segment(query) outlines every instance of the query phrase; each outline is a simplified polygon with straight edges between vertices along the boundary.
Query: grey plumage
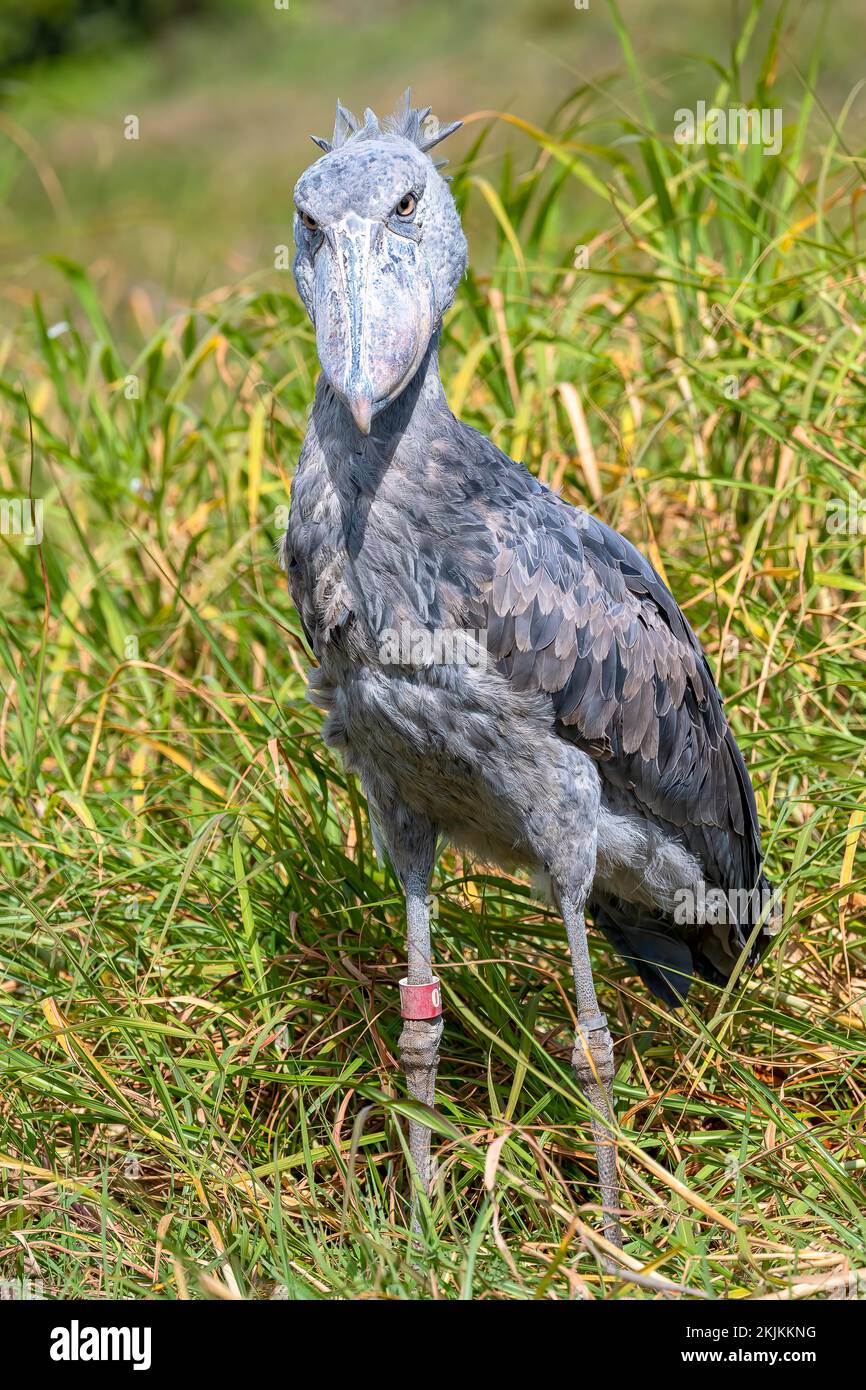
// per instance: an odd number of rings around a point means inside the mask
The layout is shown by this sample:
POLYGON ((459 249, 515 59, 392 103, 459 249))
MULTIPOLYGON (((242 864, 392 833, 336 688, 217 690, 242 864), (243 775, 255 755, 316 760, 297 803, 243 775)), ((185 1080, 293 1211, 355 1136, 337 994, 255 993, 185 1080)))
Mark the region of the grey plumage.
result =
MULTIPOLYGON (((437 369, 439 325, 465 271, 465 243, 451 193, 426 152, 453 127, 424 131, 428 110, 413 110, 408 94, 390 120, 359 119, 338 104, 334 137, 296 186, 296 282, 315 326, 322 370, 293 488, 283 555, 292 595, 319 666, 311 678, 312 695, 327 712, 324 735, 359 776, 410 899, 416 904, 429 837, 450 840, 495 863, 526 866, 547 874, 569 928, 579 998, 594 999, 581 937, 583 907, 654 992, 672 1004, 686 995, 692 974, 727 978, 757 920, 753 897, 728 920, 676 920, 681 897, 765 889, 754 795, 701 646, 658 574, 629 541, 548 489, 485 437, 452 416, 437 369), (471 634, 470 659, 395 658, 394 633, 471 634)), ((574 1060, 584 1090, 610 1111, 606 1028, 596 1006, 584 1005, 589 1045, 574 1060)), ((614 1191, 603 1167, 603 1192, 614 1191)))
MULTIPOLYGON (((285 551, 292 594, 322 669, 314 678, 315 687, 338 686, 356 665, 377 664, 384 633, 408 623, 414 628, 466 627, 487 633, 487 657, 504 679, 497 715, 506 714, 505 690, 546 692, 546 717, 559 736, 590 754, 605 787, 622 795, 615 802, 676 839, 697 859, 709 883, 724 890, 761 885, 759 832, 751 786, 700 645, 659 578, 634 548, 597 520, 574 510, 472 429, 453 419, 435 382, 435 351, 389 414, 388 430, 346 450, 342 409, 324 381, 320 382, 311 430, 293 486, 293 503, 285 551), (434 441, 429 456, 417 436, 434 441)), ((697 971, 717 979, 699 945, 712 926, 697 925, 687 940, 697 971)), ((725 948, 730 965, 737 959, 751 921, 734 922, 725 948)), ((423 669, 411 673, 420 695, 434 687, 441 673, 423 669)), ((458 757, 472 758, 457 728, 458 757)), ((388 673, 402 685, 410 674, 401 668, 388 673)), ((693 972, 690 966, 678 987, 684 995, 693 972)), ((521 859, 519 844, 510 846, 509 862, 521 859)), ((684 935, 669 918, 668 934, 684 935)), ((460 841, 460 826, 443 826, 460 841)))

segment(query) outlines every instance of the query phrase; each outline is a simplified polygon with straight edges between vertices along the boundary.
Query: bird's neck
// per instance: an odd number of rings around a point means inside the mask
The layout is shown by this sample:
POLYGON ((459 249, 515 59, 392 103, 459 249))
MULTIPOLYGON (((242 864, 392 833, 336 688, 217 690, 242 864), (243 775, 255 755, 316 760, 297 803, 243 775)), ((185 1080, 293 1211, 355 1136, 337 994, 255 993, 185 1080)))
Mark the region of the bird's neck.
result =
POLYGON ((311 422, 335 482, 362 472, 367 487, 373 490, 385 471, 395 463, 403 471, 423 464, 427 456, 426 448, 453 420, 441 381, 438 357, 438 337, 437 333, 431 340, 424 358, 415 375, 398 397, 374 417, 369 436, 362 435, 348 409, 321 375, 318 381, 311 422))

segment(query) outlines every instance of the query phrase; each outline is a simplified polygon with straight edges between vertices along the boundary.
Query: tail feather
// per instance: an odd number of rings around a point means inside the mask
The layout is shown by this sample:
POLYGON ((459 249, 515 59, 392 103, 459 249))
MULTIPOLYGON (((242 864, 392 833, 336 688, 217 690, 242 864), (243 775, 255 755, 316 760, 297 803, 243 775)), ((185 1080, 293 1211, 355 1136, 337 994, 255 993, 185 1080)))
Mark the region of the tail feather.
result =
MULTIPOLYGON (((718 986, 724 986, 756 924, 763 904, 772 901, 772 889, 762 873, 758 893, 749 901, 744 918, 725 927, 706 925, 682 926, 640 904, 626 903, 595 891, 589 905, 595 924, 626 962, 633 967, 648 989, 669 1007, 679 1007, 686 998, 691 984, 696 976, 718 986)), ((780 923, 776 910, 763 924, 749 955, 750 967, 758 963, 780 923)))
POLYGON ((690 947, 685 940, 664 930, 665 923, 651 915, 647 909, 619 903, 614 900, 594 897, 590 905, 595 924, 629 966, 633 967, 650 992, 669 1007, 676 1008, 684 1002, 695 973, 695 965, 690 947))

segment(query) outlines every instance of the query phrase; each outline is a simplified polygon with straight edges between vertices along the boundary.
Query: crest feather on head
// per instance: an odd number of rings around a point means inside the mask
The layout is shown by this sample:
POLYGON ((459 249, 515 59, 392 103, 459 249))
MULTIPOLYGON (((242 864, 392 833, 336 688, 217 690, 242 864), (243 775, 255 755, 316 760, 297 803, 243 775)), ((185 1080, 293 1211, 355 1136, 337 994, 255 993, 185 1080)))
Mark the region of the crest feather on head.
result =
POLYGON ((431 115, 431 107, 413 108, 411 104, 411 89, 407 87, 393 114, 380 120, 370 108, 365 109, 363 123, 338 100, 336 104, 336 119, 331 141, 315 136, 310 137, 326 153, 344 146, 351 140, 372 139, 393 137, 407 139, 425 154, 462 126, 462 121, 456 120, 443 127, 431 115))

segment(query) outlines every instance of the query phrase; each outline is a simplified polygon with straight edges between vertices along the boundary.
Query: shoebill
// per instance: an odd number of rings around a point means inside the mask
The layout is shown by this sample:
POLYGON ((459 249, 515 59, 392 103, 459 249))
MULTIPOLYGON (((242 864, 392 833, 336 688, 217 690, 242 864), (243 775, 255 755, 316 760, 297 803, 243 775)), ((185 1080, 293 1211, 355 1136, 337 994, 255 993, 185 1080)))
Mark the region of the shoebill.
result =
MULTIPOLYGON (((758 911, 766 886, 753 790, 701 645, 657 572, 628 540, 554 492, 450 411, 439 375, 439 331, 467 267, 467 247, 452 193, 430 153, 460 122, 441 127, 406 94, 393 117, 357 119, 338 103, 335 134, 295 185, 295 279, 314 327, 321 372, 292 490, 282 554, 292 597, 316 661, 310 694, 325 711, 324 738, 362 782, 377 838, 384 842, 405 893, 408 966, 401 990, 404 1024, 399 1046, 410 1095, 432 1105, 443 1020, 431 953, 428 889, 439 849, 448 842, 487 863, 541 873, 563 919, 574 976, 577 1028, 572 1068, 587 1104, 597 1155, 604 1234, 620 1245, 611 1034, 598 1003, 587 941, 587 915, 657 997, 676 1007, 695 975, 723 984, 745 951, 754 962, 766 933, 758 911)), ((430 1130, 412 1120, 409 1145, 419 1184, 430 1181, 430 1130)))

